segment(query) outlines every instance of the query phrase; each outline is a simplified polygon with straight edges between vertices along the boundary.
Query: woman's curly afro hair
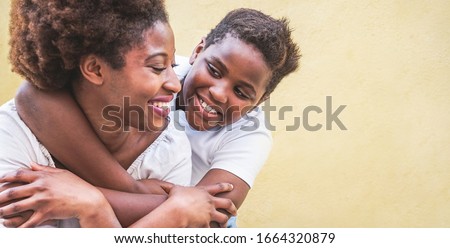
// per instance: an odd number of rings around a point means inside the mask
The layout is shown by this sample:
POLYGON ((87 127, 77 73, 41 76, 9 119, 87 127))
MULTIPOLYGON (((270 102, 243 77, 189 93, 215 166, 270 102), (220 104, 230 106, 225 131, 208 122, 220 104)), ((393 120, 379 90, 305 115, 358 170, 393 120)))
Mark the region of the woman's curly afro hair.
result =
POLYGON ((79 62, 82 57, 89 54, 94 54, 104 59, 115 69, 123 67, 125 62, 122 56, 134 46, 141 44, 144 32, 151 28, 158 22, 168 23, 168 17, 163 0, 13 0, 10 15, 11 19, 10 26, 10 44, 11 48, 9 58, 15 72, 23 76, 34 85, 42 89, 56 89, 61 88, 69 84, 79 76, 79 62))

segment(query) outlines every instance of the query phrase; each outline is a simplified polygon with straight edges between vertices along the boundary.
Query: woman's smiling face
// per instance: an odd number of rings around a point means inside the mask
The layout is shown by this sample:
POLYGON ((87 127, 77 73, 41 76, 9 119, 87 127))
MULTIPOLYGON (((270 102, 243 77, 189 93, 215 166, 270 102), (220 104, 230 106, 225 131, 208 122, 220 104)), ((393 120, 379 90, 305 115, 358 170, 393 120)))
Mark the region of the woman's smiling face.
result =
POLYGON ((271 75, 271 71, 265 61, 261 52, 253 46, 233 37, 228 36, 221 41, 208 47, 204 51, 204 40, 195 49, 190 59, 192 67, 185 79, 181 94, 181 105, 184 105, 187 119, 190 125, 197 130, 207 130, 217 126, 224 126, 235 122, 261 102, 271 75))
POLYGON ((120 106, 120 116, 124 119, 118 124, 134 127, 140 130, 153 131, 158 131, 166 127, 166 118, 169 113, 169 103, 173 98, 173 94, 178 92, 181 88, 180 83, 172 67, 174 60, 175 47, 173 33, 171 27, 166 23, 158 22, 150 29, 144 33, 145 38, 142 44, 133 48, 124 55, 126 63, 124 67, 116 70, 108 67, 107 74, 104 81, 109 83, 105 95, 110 106, 120 106))

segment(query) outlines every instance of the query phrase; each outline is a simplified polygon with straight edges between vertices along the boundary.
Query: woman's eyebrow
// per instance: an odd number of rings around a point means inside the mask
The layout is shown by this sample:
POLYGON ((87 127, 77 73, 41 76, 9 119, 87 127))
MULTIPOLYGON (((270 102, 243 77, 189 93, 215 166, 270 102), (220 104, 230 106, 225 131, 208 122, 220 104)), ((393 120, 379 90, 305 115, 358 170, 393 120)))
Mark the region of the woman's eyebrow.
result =
POLYGON ((145 61, 148 61, 155 57, 161 56, 167 58, 168 56, 168 54, 164 52, 156 52, 158 53, 154 53, 149 55, 145 58, 145 61))

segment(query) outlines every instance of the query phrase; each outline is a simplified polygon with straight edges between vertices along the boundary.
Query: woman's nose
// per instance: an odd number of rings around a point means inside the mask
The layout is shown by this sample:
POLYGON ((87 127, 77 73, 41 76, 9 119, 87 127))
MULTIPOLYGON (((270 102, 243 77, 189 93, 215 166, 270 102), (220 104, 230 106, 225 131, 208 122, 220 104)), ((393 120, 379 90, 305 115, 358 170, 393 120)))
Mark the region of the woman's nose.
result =
POLYGON ((181 89, 181 84, 173 68, 172 67, 168 67, 170 68, 167 68, 167 76, 165 82, 163 86, 165 89, 174 93, 178 93, 181 89))

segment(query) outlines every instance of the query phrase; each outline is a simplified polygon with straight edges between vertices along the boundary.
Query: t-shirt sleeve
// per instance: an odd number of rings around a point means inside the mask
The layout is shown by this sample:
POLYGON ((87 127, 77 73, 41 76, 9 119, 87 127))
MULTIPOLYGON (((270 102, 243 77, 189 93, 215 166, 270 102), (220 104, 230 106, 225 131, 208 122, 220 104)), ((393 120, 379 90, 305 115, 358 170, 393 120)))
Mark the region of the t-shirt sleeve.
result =
POLYGON ((175 61, 176 65, 174 68, 174 70, 179 80, 183 80, 189 71, 191 67, 191 66, 189 63, 189 57, 182 56, 178 55, 175 56, 175 61))
POLYGON ((245 181, 252 188, 255 179, 262 167, 266 162, 272 147, 272 138, 270 132, 265 130, 258 130, 251 132, 246 132, 240 130, 238 134, 223 140, 214 155, 211 162, 212 166, 211 169, 220 169, 228 171, 245 181))
POLYGON ((0 177, 7 173, 15 171, 22 168, 29 168, 31 161, 38 162, 34 153, 32 150, 32 145, 29 141, 25 131, 18 126, 14 119, 4 113, 0 113, 0 177))
MULTIPOLYGON (((2 106, 2 109, 0 111, 0 178, 8 173, 14 172, 22 168, 28 168, 31 161, 35 161, 31 152, 29 152, 30 143, 28 142, 26 134, 24 132, 17 123, 15 119, 11 117, 5 109, 10 106, 2 106)), ((0 218, 0 227, 4 227, 2 218, 0 218)))

